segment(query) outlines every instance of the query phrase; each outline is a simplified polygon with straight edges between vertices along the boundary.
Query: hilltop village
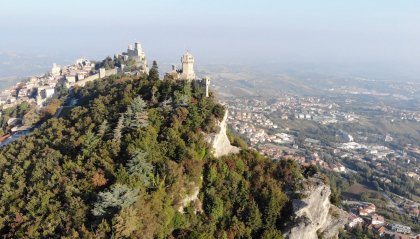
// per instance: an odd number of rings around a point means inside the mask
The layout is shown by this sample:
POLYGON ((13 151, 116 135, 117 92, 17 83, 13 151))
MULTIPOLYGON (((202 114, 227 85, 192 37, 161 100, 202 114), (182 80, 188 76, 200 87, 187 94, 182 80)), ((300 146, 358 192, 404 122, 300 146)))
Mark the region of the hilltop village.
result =
POLYGON ((104 63, 91 61, 85 58, 77 59, 73 65, 65 66, 62 67, 54 63, 50 71, 42 76, 33 76, 26 80, 15 85, 15 86, 0 92, 0 106, 2 110, 18 105, 23 102, 35 104, 39 107, 44 107, 53 96, 56 90, 58 85, 64 86, 68 88, 79 86, 83 86, 88 82, 119 73, 132 73, 141 74, 149 71, 145 54, 141 47, 140 43, 136 41, 134 50, 129 44, 127 51, 117 55, 113 58, 122 63, 118 66, 110 66, 105 63, 111 59, 107 58, 104 63), (133 65, 135 70, 131 69, 124 69, 127 63, 133 65))
MULTIPOLYGON (((106 77, 119 74, 134 75, 138 75, 149 74, 149 68, 145 52, 144 52, 140 43, 136 42, 134 47, 130 44, 125 52, 115 54, 113 58, 109 57, 101 61, 94 61, 83 58, 77 59, 74 64, 66 66, 60 66, 54 63, 50 71, 43 75, 39 76, 33 76, 11 87, 0 92, 0 146, 4 145, 23 135, 27 134, 40 119, 47 108, 55 104, 54 101, 58 94, 65 92, 71 93, 72 89, 76 87, 83 87, 89 82, 106 77)), ((194 69, 194 58, 191 53, 187 52, 181 57, 181 62, 182 68, 178 69, 173 65, 171 70, 165 74, 165 79, 178 80, 195 80, 202 84, 205 89, 205 93, 208 98, 209 94, 210 79, 206 77, 202 79, 197 79, 194 69)), ((76 104, 70 100, 67 104, 76 104)), ((61 112, 61 108, 55 112, 61 112)))

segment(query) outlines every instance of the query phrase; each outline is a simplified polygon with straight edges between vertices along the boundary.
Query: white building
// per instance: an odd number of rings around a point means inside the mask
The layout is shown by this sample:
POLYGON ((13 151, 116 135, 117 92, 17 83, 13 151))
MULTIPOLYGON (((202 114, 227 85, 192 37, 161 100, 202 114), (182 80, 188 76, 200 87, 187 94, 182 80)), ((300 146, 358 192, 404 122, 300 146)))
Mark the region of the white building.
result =
POLYGON ((50 86, 43 86, 38 88, 38 93, 36 97, 36 102, 39 107, 43 106, 44 102, 45 102, 53 96, 55 92, 55 88, 50 86))
POLYGON ((377 214, 373 214, 371 218, 371 224, 374 225, 381 225, 385 223, 385 221, 384 217, 377 214))
POLYGON ((408 226, 397 224, 391 224, 391 229, 394 231, 402 233, 409 234, 411 233, 411 228, 408 226))
POLYGON ((65 77, 65 81, 66 87, 70 88, 72 86, 76 83, 76 76, 74 75, 68 75, 65 77))
POLYGON ((358 225, 359 224, 363 223, 363 219, 362 218, 355 215, 356 214, 351 214, 348 219, 348 225, 351 229, 352 228, 358 225))
POLYGON ((61 74, 61 68, 62 67, 58 66, 55 62, 52 67, 51 72, 50 72, 52 76, 60 76, 61 74))

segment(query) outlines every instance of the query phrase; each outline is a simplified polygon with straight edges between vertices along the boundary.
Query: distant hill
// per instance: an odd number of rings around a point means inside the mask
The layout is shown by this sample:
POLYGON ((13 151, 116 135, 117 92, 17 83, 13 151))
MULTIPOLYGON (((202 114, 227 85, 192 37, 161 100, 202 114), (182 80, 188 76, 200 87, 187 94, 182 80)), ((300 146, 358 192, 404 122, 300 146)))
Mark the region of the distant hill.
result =
POLYGON ((223 97, 254 96, 269 96, 273 97, 282 93, 293 94, 303 96, 329 96, 368 92, 380 96, 384 96, 390 100, 413 100, 420 101, 420 83, 414 82, 403 81, 399 79, 389 80, 379 80, 360 77, 342 73, 328 74, 318 72, 303 68, 299 71, 295 70, 260 69, 256 66, 234 65, 230 66, 212 65, 202 67, 202 72, 211 77, 219 95, 223 97))

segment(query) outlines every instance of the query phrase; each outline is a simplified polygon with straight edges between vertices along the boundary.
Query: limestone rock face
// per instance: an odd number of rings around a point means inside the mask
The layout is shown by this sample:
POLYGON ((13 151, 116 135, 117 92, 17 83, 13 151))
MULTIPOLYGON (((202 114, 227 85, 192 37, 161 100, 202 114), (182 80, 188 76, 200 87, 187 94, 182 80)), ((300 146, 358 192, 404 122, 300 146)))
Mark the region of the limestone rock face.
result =
POLYGON ((207 142, 211 144, 215 157, 218 157, 232 153, 237 153, 239 152, 239 148, 231 145, 229 140, 226 134, 227 123, 228 111, 226 110, 225 114, 221 122, 218 123, 219 129, 217 133, 213 134, 206 135, 206 138, 207 142))
POLYGON ((184 208, 188 206, 191 203, 195 203, 195 212, 202 212, 202 204, 199 198, 198 197, 200 190, 200 188, 194 184, 193 189, 193 190, 191 194, 185 196, 178 205, 178 212, 183 213, 184 213, 184 208))
POLYGON ((329 198, 331 191, 329 186, 324 184, 322 180, 318 178, 311 178, 302 182, 303 191, 301 191, 302 199, 294 199, 293 202, 294 220, 285 235, 286 238, 293 239, 299 239, 303 238, 308 239, 317 239, 320 234, 324 238, 338 238, 338 232, 347 222, 348 214, 330 203, 329 198))

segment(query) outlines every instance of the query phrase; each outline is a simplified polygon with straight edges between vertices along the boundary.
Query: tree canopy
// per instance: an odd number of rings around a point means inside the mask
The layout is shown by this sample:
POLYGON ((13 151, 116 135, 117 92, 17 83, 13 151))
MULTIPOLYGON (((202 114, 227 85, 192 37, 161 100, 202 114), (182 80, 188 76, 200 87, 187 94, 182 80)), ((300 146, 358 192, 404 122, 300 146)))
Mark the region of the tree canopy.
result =
POLYGON ((283 192, 301 175, 298 165, 291 161, 274 163, 252 150, 244 149, 238 154, 215 158, 204 138, 205 133, 213 133, 217 121, 223 117, 224 109, 213 97, 204 97, 203 91, 192 82, 156 80, 146 76, 134 77, 119 75, 88 83, 84 88, 75 88, 73 94, 78 103, 68 112, 45 122, 32 133, 0 149, 0 234, 7 238, 37 238, 41 237, 92 238, 282 238, 282 225, 288 218, 289 197, 283 192), (197 199, 186 202, 185 198, 192 196, 196 188, 200 188, 197 199))

